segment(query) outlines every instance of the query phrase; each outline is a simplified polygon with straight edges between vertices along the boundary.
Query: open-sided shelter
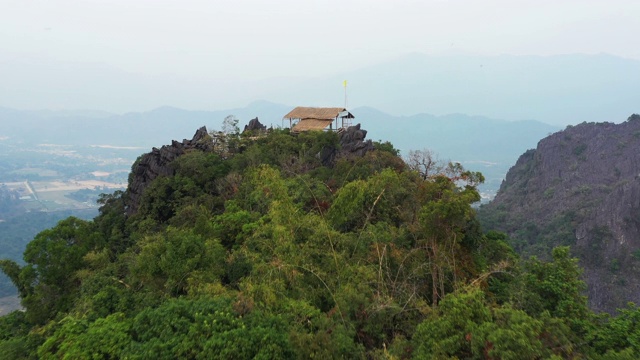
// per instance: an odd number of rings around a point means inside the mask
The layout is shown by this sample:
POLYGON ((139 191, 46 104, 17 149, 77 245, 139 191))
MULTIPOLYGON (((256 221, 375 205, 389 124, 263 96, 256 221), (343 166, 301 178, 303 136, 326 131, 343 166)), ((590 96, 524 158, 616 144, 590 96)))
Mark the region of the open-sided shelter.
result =
POLYGON ((351 113, 344 108, 333 107, 329 108, 323 107, 297 107, 283 117, 283 120, 289 120, 290 124, 290 128, 292 132, 298 132, 314 130, 319 131, 327 129, 330 131, 351 126, 351 121, 354 117, 351 113))

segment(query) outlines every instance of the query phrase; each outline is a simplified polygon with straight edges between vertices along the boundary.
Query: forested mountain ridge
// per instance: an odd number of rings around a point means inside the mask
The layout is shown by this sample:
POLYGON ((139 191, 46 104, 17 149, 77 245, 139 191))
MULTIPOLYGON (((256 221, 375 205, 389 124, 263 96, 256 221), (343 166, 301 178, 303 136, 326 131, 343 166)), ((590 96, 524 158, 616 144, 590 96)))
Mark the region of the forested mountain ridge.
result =
POLYGON ((604 123, 583 123, 553 134, 540 141, 536 149, 526 151, 509 171, 495 199, 480 210, 480 217, 486 227, 507 232, 516 251, 528 255, 546 256, 552 247, 569 244, 585 270, 589 302, 594 309, 611 312, 630 301, 640 302, 640 116, 634 114, 622 124, 604 123))
POLYGON ((203 133, 182 144, 184 152, 160 165, 165 169, 142 183, 137 201, 130 197, 133 183, 145 174, 143 155, 133 167, 128 190, 102 196, 100 214, 91 222, 71 217, 37 235, 24 252, 25 266, 3 259, 0 267, 18 287, 25 310, 0 318, 0 353, 14 359, 152 358, 169 359, 321 358, 432 359, 448 357, 517 359, 558 358, 635 358, 639 353, 638 308, 630 307, 615 318, 598 317, 588 309, 578 266, 566 247, 553 249, 553 261, 519 260, 501 233, 482 233, 472 205, 481 199, 475 186, 484 180, 481 174, 467 171, 458 164, 448 164, 435 171, 405 164, 391 144, 365 141, 366 132, 353 127, 343 134, 316 132, 289 134, 289 129, 240 133, 232 120, 219 132, 203 133))

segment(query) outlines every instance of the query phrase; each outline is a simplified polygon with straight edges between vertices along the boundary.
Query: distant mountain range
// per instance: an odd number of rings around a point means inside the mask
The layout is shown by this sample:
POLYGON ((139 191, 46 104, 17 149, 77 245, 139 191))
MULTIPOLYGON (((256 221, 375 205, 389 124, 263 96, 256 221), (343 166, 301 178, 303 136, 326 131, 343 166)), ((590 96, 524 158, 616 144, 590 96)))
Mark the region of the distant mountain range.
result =
POLYGON ((636 90, 640 79, 640 61, 603 54, 595 55, 578 54, 550 56, 487 56, 410 54, 381 64, 321 77, 260 79, 254 81, 227 79, 184 79, 167 76, 147 76, 129 73, 101 64, 65 63, 39 59, 0 59, 0 105, 22 108, 94 108, 121 113, 128 111, 154 108, 166 104, 193 109, 216 109, 236 107, 264 98, 277 103, 310 106, 340 106, 344 104, 343 80, 348 80, 348 108, 372 106, 385 112, 407 116, 422 113, 442 115, 452 113, 475 114, 499 119, 514 120, 532 119, 561 126, 588 121, 615 121, 640 111, 640 92, 636 90))
POLYGON ((356 122, 361 122, 363 127, 368 130, 370 138, 389 141, 405 155, 411 150, 431 149, 442 159, 460 162, 467 168, 476 171, 481 171, 486 177, 485 185, 480 187, 483 191, 493 192, 498 189, 507 171, 516 161, 520 153, 535 146, 539 140, 560 129, 555 126, 531 120, 519 121, 508 121, 461 114, 454 114, 439 116, 424 114, 409 116, 392 116, 370 108, 358 108, 353 111, 356 116, 356 122))
POLYGON ((243 108, 214 111, 192 111, 166 106, 145 112, 131 112, 120 115, 111 113, 87 110, 71 111, 29 111, 0 108, 0 136, 16 139, 31 144, 52 143, 57 144, 134 146, 148 148, 161 145, 172 139, 191 138, 195 130, 204 125, 211 130, 220 127, 224 118, 228 115, 234 115, 246 124, 252 118, 258 116, 262 118, 278 119, 274 126, 280 125, 282 115, 289 111, 291 107, 265 102, 255 102, 243 108))
MULTIPOLYGON (((9 141, 22 143, 26 146, 37 144, 80 145, 102 145, 140 147, 141 153, 152 147, 158 147, 172 139, 180 141, 184 138, 191 138, 196 129, 204 125, 210 130, 220 129, 224 117, 234 114, 240 121, 241 129, 251 118, 258 117, 263 124, 274 127, 283 126, 282 117, 293 107, 264 101, 258 101, 241 108, 213 111, 192 111, 163 106, 152 111, 119 115, 95 111, 24 111, 0 108, 0 138, 7 137, 9 141)), ((368 131, 368 139, 389 141, 404 154, 411 150, 421 150, 427 148, 437 153, 441 159, 461 162, 467 168, 483 172, 488 180, 483 190, 496 191, 507 170, 525 150, 535 147, 538 140, 559 129, 558 127, 531 120, 523 121, 509 121, 459 114, 440 116, 421 114, 410 116, 394 116, 369 107, 362 107, 351 110, 356 117, 355 121, 368 131)))
POLYGON ((408 115, 426 112, 432 114, 465 113, 510 120, 535 119, 546 123, 560 125, 576 124, 585 121, 616 121, 624 119, 634 112, 640 112, 640 94, 637 90, 637 85, 640 81, 640 61, 603 54, 598 55, 520 56, 430 56, 422 54, 413 54, 385 63, 331 77, 307 80, 298 84, 294 92, 292 88, 267 93, 264 98, 279 101, 302 103, 315 99, 320 103, 343 103, 342 95, 336 88, 344 79, 348 79, 348 102, 355 105, 370 105, 389 113, 408 115))

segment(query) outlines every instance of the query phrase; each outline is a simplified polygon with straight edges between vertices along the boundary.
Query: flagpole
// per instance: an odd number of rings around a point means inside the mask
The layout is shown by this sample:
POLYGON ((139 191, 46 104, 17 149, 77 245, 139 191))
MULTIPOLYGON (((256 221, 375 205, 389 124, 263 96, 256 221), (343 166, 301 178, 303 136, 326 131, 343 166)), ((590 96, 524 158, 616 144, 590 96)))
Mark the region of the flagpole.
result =
POLYGON ((344 89, 344 93, 345 103, 344 108, 347 109, 347 80, 344 80, 343 83, 344 89))

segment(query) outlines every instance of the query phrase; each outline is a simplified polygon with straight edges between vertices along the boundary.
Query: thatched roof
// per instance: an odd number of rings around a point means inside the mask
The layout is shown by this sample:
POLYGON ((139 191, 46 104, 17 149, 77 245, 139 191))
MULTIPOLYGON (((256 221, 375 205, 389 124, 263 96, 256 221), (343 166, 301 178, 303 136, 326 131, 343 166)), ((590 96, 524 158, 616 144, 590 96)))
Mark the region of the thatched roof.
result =
POLYGON ((298 119, 303 120, 307 119, 326 120, 334 120, 337 118, 353 118, 353 115, 343 108, 332 107, 330 108, 304 107, 297 107, 283 117, 285 119, 298 119))
POLYGON ((313 119, 305 119, 300 121, 294 125, 292 131, 295 132, 299 132, 313 130, 322 130, 329 126, 334 121, 331 119, 327 120, 313 119))

